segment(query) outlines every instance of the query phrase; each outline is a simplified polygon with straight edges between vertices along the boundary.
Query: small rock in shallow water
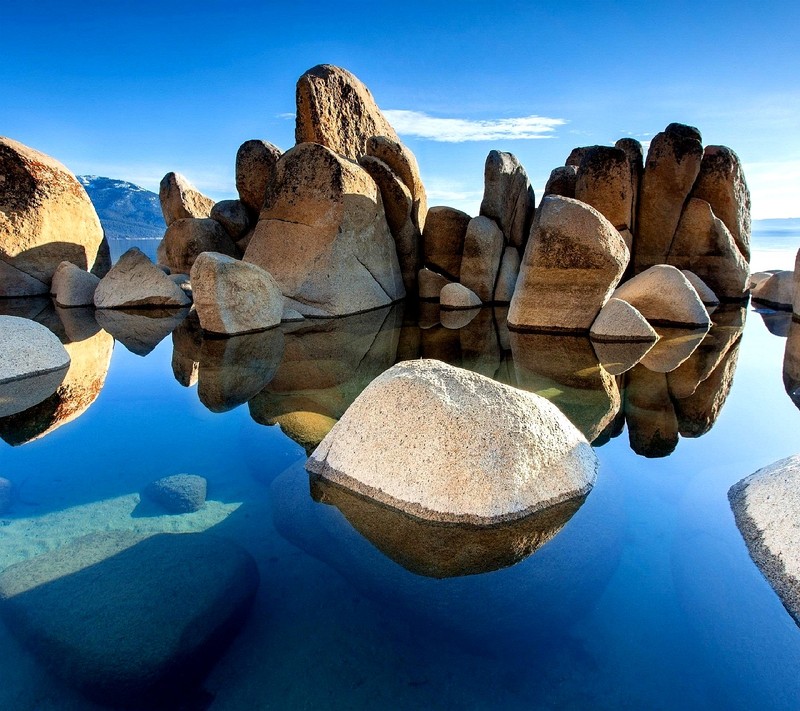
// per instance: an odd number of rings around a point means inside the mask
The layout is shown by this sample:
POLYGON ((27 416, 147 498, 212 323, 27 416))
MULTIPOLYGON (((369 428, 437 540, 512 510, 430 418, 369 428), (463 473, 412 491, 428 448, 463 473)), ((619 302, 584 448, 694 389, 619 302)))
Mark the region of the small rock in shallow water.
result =
POLYGON ((149 498, 159 504, 169 512, 178 514, 198 511, 205 504, 207 489, 207 482, 205 478, 196 475, 186 474, 179 474, 166 477, 154 482, 147 487, 146 493, 149 498))
POLYGON ((12 497, 12 483, 7 479, 0 477, 0 515, 4 514, 10 508, 12 497))

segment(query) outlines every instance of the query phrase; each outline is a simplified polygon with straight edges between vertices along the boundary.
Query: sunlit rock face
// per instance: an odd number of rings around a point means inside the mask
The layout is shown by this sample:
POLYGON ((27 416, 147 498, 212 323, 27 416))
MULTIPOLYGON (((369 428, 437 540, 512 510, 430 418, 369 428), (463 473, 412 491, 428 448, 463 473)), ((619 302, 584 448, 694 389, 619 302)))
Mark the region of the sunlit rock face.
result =
POLYGON ((171 172, 166 174, 160 183, 159 196, 165 222, 168 227, 177 220, 191 218, 208 218, 214 205, 214 200, 202 194, 180 173, 171 172))
POLYGON ((594 484, 597 461, 587 441, 556 407, 543 398, 501 384, 473 373, 431 359, 400 362, 373 381, 351 406, 308 460, 307 468, 315 474, 422 519, 483 525, 516 519, 574 497, 586 494, 594 484))
POLYGON ((103 231, 97 214, 83 186, 66 167, 51 157, 8 138, 0 137, 0 264, 0 296, 7 297, 47 293, 54 272, 62 261, 69 261, 83 269, 92 270, 103 240, 103 231))

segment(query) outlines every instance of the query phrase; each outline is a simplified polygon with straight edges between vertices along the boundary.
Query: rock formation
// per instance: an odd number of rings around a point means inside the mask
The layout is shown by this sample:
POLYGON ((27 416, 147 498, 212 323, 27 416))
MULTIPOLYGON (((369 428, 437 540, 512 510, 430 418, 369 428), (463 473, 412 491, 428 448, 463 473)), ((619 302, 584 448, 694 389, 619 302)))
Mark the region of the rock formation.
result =
MULTIPOLYGON (((489 303, 494 300, 494 292, 504 248, 503 234, 493 219, 483 216, 472 218, 468 224, 464 242, 460 274, 460 283, 477 295, 482 302, 489 303)), ((514 246, 508 248, 517 251, 514 246)))
POLYGON ((793 307, 794 287, 794 272, 788 271, 779 271, 760 283, 752 290, 751 295, 753 300, 775 309, 791 311, 793 307))
POLYGON ((240 200, 247 209, 252 219, 257 220, 265 201, 268 188, 274 181, 277 162, 281 155, 280 149, 267 141, 257 140, 248 140, 243 143, 237 151, 235 167, 236 185, 240 200))
POLYGON ((517 282, 521 264, 519 252, 515 247, 507 246, 503 252, 497 278, 493 300, 495 303, 502 304, 510 303, 513 297, 517 282))
POLYGON ((443 287, 440 296, 440 304, 442 309, 452 309, 456 310, 477 308, 481 306, 481 300, 476 294, 466 287, 459 283, 451 283, 443 287))
POLYGON ((611 298, 601 310, 590 329, 590 335, 593 341, 622 342, 629 341, 640 342, 654 342, 658 340, 659 336, 641 313, 627 302, 617 298, 611 298))
POLYGON ((205 504, 207 491, 207 480, 201 476, 189 474, 178 474, 165 477, 153 482, 146 488, 145 493, 149 498, 170 513, 177 514, 196 512, 205 504))
POLYGON ((546 184, 543 197, 550 195, 559 195, 564 197, 575 198, 575 192, 578 168, 574 165, 568 165, 566 166, 559 166, 552 170, 549 178, 546 184))
POLYGON ((534 211, 535 197, 526 172, 515 156, 510 153, 492 150, 486 159, 484 175, 484 194, 479 214, 493 219, 500 228, 507 243, 524 252, 534 211))
POLYGON ((242 238, 250 229, 250 221, 247 209, 244 203, 239 200, 225 200, 215 204, 210 213, 210 217, 218 222, 225 230, 233 241, 236 242, 242 238))
POLYGON ((51 287, 51 293, 58 305, 64 307, 92 306, 94 302, 94 294, 100 279, 93 274, 81 269, 70 262, 65 261, 58 266, 53 276, 51 287))
POLYGON ((439 300, 441 289, 448 284, 453 283, 450 279, 427 268, 422 268, 418 274, 418 284, 419 298, 424 299, 439 300))
POLYGON ((434 270, 440 272, 451 280, 458 281, 460 277, 461 264, 467 228, 471 220, 470 216, 463 212, 454 208, 443 206, 437 206, 429 209, 426 220, 425 228, 422 234, 425 265, 434 270))
POLYGON ((204 252, 215 252, 238 258, 242 255, 233 240, 226 230, 217 220, 209 218, 186 218, 174 220, 166 230, 161 246, 164 250, 163 257, 159 262, 169 267, 172 272, 188 274, 197 256, 204 252))
POLYGON ((208 218, 215 201, 201 193, 182 175, 171 171, 165 175, 160 184, 159 195, 163 215, 167 227, 177 220, 189 218, 208 218))

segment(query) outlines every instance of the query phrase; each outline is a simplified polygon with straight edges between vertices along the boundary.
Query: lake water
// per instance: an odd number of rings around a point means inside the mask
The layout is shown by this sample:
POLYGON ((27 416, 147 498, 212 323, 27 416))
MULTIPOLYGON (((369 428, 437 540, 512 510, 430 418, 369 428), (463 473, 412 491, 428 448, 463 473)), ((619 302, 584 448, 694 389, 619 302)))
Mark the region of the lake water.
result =
MULTIPOLYGON (((707 335, 665 331, 660 347, 626 374, 614 378, 599 368, 590 341, 578 337, 514 336, 502 327, 504 312, 484 309, 461 329, 443 327, 434 306, 413 314, 402 306, 331 321, 285 325, 270 332, 226 340, 203 339, 194 320, 164 317, 54 310, 46 301, 0 302, 0 310, 38 319, 60 334, 74 360, 61 401, 0 421, 0 475, 12 480, 18 496, 11 511, 0 518, 0 570, 92 531, 211 532, 237 541, 256 558, 262 582, 246 626, 204 682, 210 709, 390 708, 473 709, 797 709, 800 701, 800 631, 749 557, 726 500, 729 487, 762 466, 800 451, 800 413, 783 386, 782 367, 786 338, 800 339, 800 326, 785 315, 727 306, 714 314, 715 326, 707 335), (552 539, 528 557, 506 543, 463 532, 464 561, 454 561, 424 544, 431 532, 412 529, 392 512, 311 484, 302 466, 313 444, 371 380, 396 361, 414 357, 438 358, 549 397, 593 440, 601 463, 596 487, 552 539), (170 516, 145 504, 140 494, 153 479, 181 472, 200 474, 209 481, 208 503, 197 513, 170 516)), ((50 673, 0 624, 0 709, 18 711, 99 709, 50 673)), ((612 370, 626 355, 617 353, 607 359, 612 370)))

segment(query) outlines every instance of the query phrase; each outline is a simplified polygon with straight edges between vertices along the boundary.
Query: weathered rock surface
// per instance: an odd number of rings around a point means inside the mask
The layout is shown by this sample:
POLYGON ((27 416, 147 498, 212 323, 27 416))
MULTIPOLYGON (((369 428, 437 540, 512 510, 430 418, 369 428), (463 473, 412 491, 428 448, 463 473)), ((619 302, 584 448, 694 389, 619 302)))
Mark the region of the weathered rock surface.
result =
POLYGON ((419 298, 424 299, 439 300, 441 291, 447 284, 454 283, 446 277, 431 270, 423 267, 418 274, 418 280, 419 298))
POLYGON ((12 483, 8 479, 0 477, 0 515, 5 514, 10 509, 12 501, 13 491, 12 483))
POLYGON ((270 274, 256 265, 240 261, 221 254, 207 252, 197 256, 190 276, 193 292, 194 304, 203 329, 208 332, 231 335, 262 330, 278 325, 281 321, 284 309, 284 298, 279 286, 270 274))
POLYGON ((523 251, 528 238, 535 205, 535 196, 524 168, 513 154, 492 149, 486 159, 484 175, 484 194, 479 213, 494 220, 500 228, 507 242, 523 251))
POLYGON ((592 340, 613 342, 628 341, 656 342, 659 336, 641 313, 627 302, 616 298, 611 298, 601 310, 591 327, 590 334, 592 340))
POLYGON ((614 292, 613 296, 627 302, 636 308, 650 323, 667 326, 706 327, 710 326, 710 316, 693 286, 679 270, 672 266, 660 264, 652 267, 627 281, 614 292))
POLYGON ((176 220, 167 228, 162 242, 166 262, 160 262, 166 264, 174 273, 189 273, 194 262, 198 255, 204 252, 215 252, 238 258, 241 255, 236 245, 222 225, 214 219, 206 218, 189 218, 176 220))
POLYGON ((751 223, 750 213, 751 203, 749 190, 744 175, 740 160, 734 151, 724 146, 710 145, 705 148, 699 172, 691 196, 704 200, 710 204, 715 215, 722 220, 730 232, 739 250, 746 260, 750 260, 750 245, 751 223))
POLYGON ((573 166, 577 169, 586 152, 592 148, 592 146, 588 146, 584 147, 577 147, 572 149, 565 163, 565 166, 573 166))
POLYGON ((467 228, 471 219, 469 215, 457 209, 445 206, 431 207, 428 213, 422 238, 425 264, 446 275, 454 281, 458 281, 460 277, 461 264, 467 228))
POLYGON ((378 187, 366 171, 357 164, 342 158, 323 146, 311 143, 297 145, 282 156, 278 163, 275 181, 244 259, 270 272, 289 301, 288 305, 306 316, 330 317, 359 312, 387 305, 404 297, 405 293, 396 248, 387 224, 378 187))
POLYGON ((579 332, 588 330, 613 291, 627 266, 629 258, 628 250, 618 231, 595 209, 579 201, 554 195, 544 198, 531 231, 531 239, 525 253, 508 315, 509 326, 518 329, 579 332))
POLYGON ((103 532, 82 537, 65 546, 7 568, 0 575, 0 610, 10 629, 52 671, 92 699, 113 706, 177 708, 192 687, 203 679, 245 620, 260 580, 254 559, 238 544, 206 534, 160 535, 149 537, 127 532, 103 532))
POLYGON ((630 231, 635 233, 636 225, 636 216, 642 176, 644 171, 643 148, 641 144, 638 140, 627 137, 618 140, 615 144, 615 147, 622 150, 626 155, 628 161, 631 178, 631 188, 632 192, 631 213, 630 219, 628 223, 630 231))
POLYGON ((685 269, 680 271, 694 288, 704 305, 708 307, 718 306, 721 302, 713 291, 697 274, 685 269))
POLYGON ((51 157, 8 138, 0 137, 0 297, 24 296, 47 293, 54 272, 62 261, 69 261, 84 269, 92 269, 105 236, 97 214, 84 188, 66 167, 51 157))
POLYGON ((568 165, 566 166, 559 166, 552 170, 549 178, 546 184, 543 197, 550 195, 559 195, 564 197, 575 198, 575 191, 578 169, 576 165, 568 165))
POLYGON ((231 238, 235 242, 242 238, 248 231, 250 227, 250 221, 248 215, 247 209, 242 201, 238 200, 225 200, 215 204, 210 213, 210 217, 220 223, 231 238))
POLYGON ((708 202, 692 197, 686 203, 675 233, 666 262, 678 268, 691 271, 699 277, 722 299, 744 299, 748 285, 749 266, 747 261, 740 251, 727 227, 713 212, 708 202))
POLYGON ((510 303, 513 297, 520 269, 521 262, 517 248, 509 246, 504 249, 498 273, 493 300, 496 303, 510 303))
POLYGON ((265 202, 267 190, 274 180, 277 162, 282 153, 280 149, 267 141, 257 140, 248 140, 241 145, 237 152, 235 172, 236 178, 236 186, 240 200, 248 210, 253 218, 256 220, 265 202))
POLYGON ((699 172, 703 153, 703 149, 697 129, 672 123, 667 129, 654 137, 648 151, 639 199, 635 245, 635 269, 638 274, 656 264, 663 264, 667 259, 681 213, 699 172))
POLYGON ((752 290, 751 295, 753 300, 777 309, 784 310, 792 310, 793 299, 794 295, 794 272, 790 271, 780 271, 765 280, 752 290))
POLYGON ((297 143, 315 143, 320 144, 349 159, 356 160, 367 153, 367 140, 373 136, 384 136, 399 143, 397 135, 378 107, 366 86, 351 73, 336 66, 324 64, 309 69, 297 82, 296 97, 297 106, 295 135, 297 143))
POLYGON ((163 216, 168 227, 177 220, 188 218, 208 218, 214 205, 214 200, 200 193, 182 174, 171 172, 165 175, 160 184, 159 195, 163 216))
POLYGON ((628 157, 622 149, 605 146, 594 146, 585 152, 578 168, 575 187, 575 198, 595 208, 620 232, 631 229, 631 214, 633 203, 632 179, 628 157))
POLYGON ((504 243, 503 234, 493 219, 483 216, 479 216, 472 219, 468 224, 465 238, 461 264, 460 283, 477 295, 482 302, 487 303, 493 301, 495 285, 504 249, 504 243))
POLYGON ((64 307, 71 307, 93 305, 94 301, 94 293, 100 280, 97 276, 80 268, 69 262, 62 262, 55 271, 51 285, 51 293, 54 297, 57 304, 64 307))
POLYGON ((207 480, 201 476, 189 474, 178 474, 165 477, 151 483, 145 490, 146 496, 170 513, 177 514, 188 513, 197 511, 205 505, 207 490, 207 480))
POLYGON ((734 485, 729 491, 728 495, 737 525, 746 543, 751 557, 764 575, 796 622, 800 625, 800 527, 796 524, 800 517, 800 457, 796 455, 778 461, 758 471, 734 485))
POLYGON ((782 270, 772 270, 768 271, 762 271, 756 272, 751 274, 749 279, 748 286, 750 289, 754 288, 759 284, 767 279, 775 273, 782 270))
POLYGON ((440 304, 442 309, 452 309, 456 310, 477 308, 481 306, 481 300, 476 294, 466 287, 458 283, 451 283, 443 287, 440 294, 440 304))
POLYGON ((543 398, 495 382, 477 374, 429 359, 399 363, 374 380, 324 439, 305 466, 315 474, 425 520, 487 524, 515 519, 589 492, 595 480, 597 460, 586 440, 557 409, 543 398), (467 429, 474 435, 464 437, 467 429))
POLYGON ((99 309, 151 307, 180 307, 190 305, 191 301, 182 290, 160 269, 155 265, 137 248, 133 248, 124 253, 108 274, 99 282, 94 295, 94 306, 99 309))

